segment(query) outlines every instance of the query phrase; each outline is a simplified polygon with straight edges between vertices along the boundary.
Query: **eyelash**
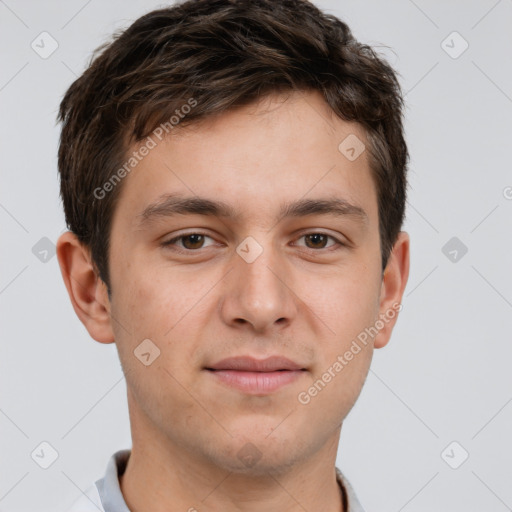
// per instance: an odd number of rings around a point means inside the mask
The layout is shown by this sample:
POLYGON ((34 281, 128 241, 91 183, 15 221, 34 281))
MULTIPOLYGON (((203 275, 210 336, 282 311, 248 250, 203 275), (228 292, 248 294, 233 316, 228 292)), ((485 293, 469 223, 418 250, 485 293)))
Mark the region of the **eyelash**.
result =
MULTIPOLYGON (((194 231, 194 232, 185 233, 164 242, 161 245, 166 248, 182 254, 190 254, 201 251, 204 247, 197 249, 188 249, 180 248, 174 243, 191 235, 200 235, 211 239, 213 238, 204 233, 194 231)), ((335 251, 347 246, 342 241, 333 236, 323 232, 308 232, 301 235, 298 239, 302 238, 309 235, 323 235, 337 242, 333 246, 325 248, 315 249, 307 247, 303 247, 308 251, 317 252, 335 251)))

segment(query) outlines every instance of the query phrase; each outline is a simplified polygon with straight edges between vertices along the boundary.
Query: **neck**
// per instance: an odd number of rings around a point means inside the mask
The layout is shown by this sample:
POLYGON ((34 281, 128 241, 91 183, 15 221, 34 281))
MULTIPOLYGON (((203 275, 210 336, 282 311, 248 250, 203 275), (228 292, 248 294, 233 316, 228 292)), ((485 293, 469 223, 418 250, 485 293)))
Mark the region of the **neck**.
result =
POLYGON ((142 512, 149 509, 154 512, 195 511, 252 512, 260 511, 275 512, 285 510, 292 512, 303 512, 307 510, 323 510, 327 512, 343 512, 342 492, 336 479, 335 462, 341 427, 337 428, 327 443, 306 460, 294 461, 287 467, 282 465, 277 469, 258 465, 240 470, 232 470, 215 463, 214 457, 209 457, 202 453, 195 453, 178 441, 173 442, 143 421, 141 417, 131 417, 133 447, 124 474, 119 478, 121 491, 131 512, 142 512))

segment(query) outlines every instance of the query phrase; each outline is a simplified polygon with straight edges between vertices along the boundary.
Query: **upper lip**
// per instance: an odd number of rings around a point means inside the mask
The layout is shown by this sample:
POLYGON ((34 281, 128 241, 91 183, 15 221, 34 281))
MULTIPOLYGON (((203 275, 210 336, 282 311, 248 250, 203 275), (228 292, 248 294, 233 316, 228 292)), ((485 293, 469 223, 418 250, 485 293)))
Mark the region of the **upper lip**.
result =
POLYGON ((250 356, 239 356, 223 359, 210 366, 205 368, 209 370, 236 370, 241 371, 268 372, 282 370, 306 370, 303 366, 283 356, 272 356, 265 359, 257 359, 250 356))

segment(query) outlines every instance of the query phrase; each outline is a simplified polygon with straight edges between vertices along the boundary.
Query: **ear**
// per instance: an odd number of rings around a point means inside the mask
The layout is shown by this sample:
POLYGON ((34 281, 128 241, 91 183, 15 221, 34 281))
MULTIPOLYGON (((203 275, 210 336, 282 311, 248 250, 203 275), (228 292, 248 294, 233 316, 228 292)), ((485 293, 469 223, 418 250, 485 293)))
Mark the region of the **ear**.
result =
POLYGON ((394 326, 397 320, 399 312, 402 309, 401 302, 404 290, 407 283, 409 273, 410 253, 410 242, 408 233, 400 232, 394 245, 387 264, 382 281, 379 308, 379 317, 378 321, 379 331, 374 340, 374 348, 382 348, 388 343, 394 326))
POLYGON ((74 233, 67 231, 58 238, 56 251, 62 276, 75 312, 93 339, 101 343, 114 343, 114 337, 110 320, 110 305, 106 285, 97 274, 91 260, 90 251, 82 245, 74 233))

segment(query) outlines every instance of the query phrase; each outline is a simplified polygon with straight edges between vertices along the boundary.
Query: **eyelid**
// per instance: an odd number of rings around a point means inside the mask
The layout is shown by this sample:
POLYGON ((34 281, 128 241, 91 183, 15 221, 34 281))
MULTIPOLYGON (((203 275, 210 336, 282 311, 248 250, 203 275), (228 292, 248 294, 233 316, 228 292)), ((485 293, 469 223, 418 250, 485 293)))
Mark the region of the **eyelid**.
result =
MULTIPOLYGON (((206 233, 199 230, 190 231, 181 233, 166 241, 162 242, 162 247, 168 247, 179 253, 188 254, 198 253, 203 249, 213 246, 214 244, 196 249, 188 249, 180 247, 175 243, 189 235, 199 235, 214 240, 214 238, 206 233)), ((296 241, 308 235, 313 235, 317 234, 326 236, 331 239, 336 243, 329 247, 316 249, 305 246, 301 246, 307 251, 318 253, 338 250, 342 247, 347 247, 348 243, 341 240, 337 237, 324 231, 316 231, 311 229, 303 231, 294 239, 296 241)))
POLYGON ((348 243, 344 242, 337 237, 327 232, 319 230, 315 231, 308 230, 308 231, 303 232, 295 239, 298 240, 308 235, 313 235, 317 234, 326 236, 336 242, 335 244, 329 247, 316 249, 304 246, 300 246, 310 251, 317 252, 317 253, 335 250, 339 249, 340 247, 344 247, 348 246, 348 243))
MULTIPOLYGON (((197 249, 188 249, 177 246, 176 242, 188 236, 193 235, 200 235, 206 238, 214 239, 213 237, 199 230, 195 230, 193 231, 185 232, 177 235, 166 241, 162 242, 163 247, 171 247, 179 252, 187 253, 191 253, 198 252, 206 247, 204 247, 197 249)), ((206 246, 209 247, 214 244, 210 244, 212 245, 206 246)))

